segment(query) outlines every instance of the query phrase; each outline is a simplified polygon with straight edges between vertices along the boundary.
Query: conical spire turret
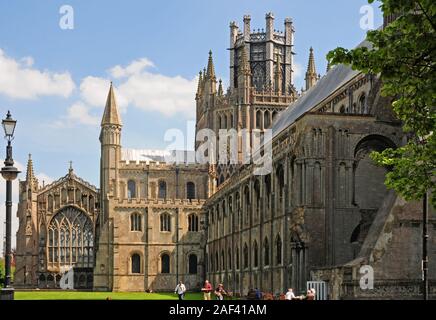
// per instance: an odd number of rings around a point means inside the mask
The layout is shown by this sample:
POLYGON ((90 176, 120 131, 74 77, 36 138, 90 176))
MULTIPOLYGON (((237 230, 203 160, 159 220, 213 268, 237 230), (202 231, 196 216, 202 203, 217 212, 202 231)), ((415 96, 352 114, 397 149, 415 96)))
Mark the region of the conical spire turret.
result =
POLYGON ((313 48, 311 47, 310 49, 308 65, 305 78, 306 82, 306 91, 312 87, 313 86, 314 86, 318 79, 318 77, 315 66, 315 61, 313 52, 313 48))
POLYGON ((315 61, 313 52, 313 48, 311 46, 310 49, 309 58, 307 72, 310 73, 315 73, 316 75, 315 61))
POLYGON ((203 82, 203 75, 201 70, 200 69, 198 80, 197 92, 197 96, 201 94, 203 82))
POLYGON ((32 183, 34 178, 34 176, 33 163, 31 158, 31 154, 29 154, 28 157, 27 167, 26 176, 26 180, 28 183, 32 183))
POLYGON ((207 77, 210 79, 215 79, 215 72, 213 60, 212 56, 212 52, 210 49, 209 54, 207 69, 207 77))
POLYGON ((223 95, 223 92, 222 81, 220 78, 219 80, 218 95, 221 96, 223 95))
POLYGON ((112 82, 111 81, 110 87, 107 98, 104 112, 101 124, 102 126, 107 125, 120 125, 121 127, 121 123, 119 115, 116 101, 112 82))

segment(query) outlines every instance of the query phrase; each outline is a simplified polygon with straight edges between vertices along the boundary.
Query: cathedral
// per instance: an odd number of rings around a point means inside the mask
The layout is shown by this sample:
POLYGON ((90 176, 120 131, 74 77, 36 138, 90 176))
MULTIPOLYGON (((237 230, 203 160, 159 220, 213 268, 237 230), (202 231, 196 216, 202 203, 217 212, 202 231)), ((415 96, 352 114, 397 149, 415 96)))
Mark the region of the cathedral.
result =
MULTIPOLYGON (((274 14, 265 15, 265 29, 251 30, 251 16, 244 16, 241 30, 234 21, 230 23, 230 82, 226 92, 217 76, 211 51, 206 66, 199 74, 196 100, 196 134, 208 128, 217 134, 222 130, 271 133, 271 170, 268 174, 257 175, 254 163, 242 163, 242 144, 253 146, 252 134, 246 139, 236 138, 237 163, 211 161, 199 164, 188 150, 182 153, 182 161, 170 163, 157 151, 124 149, 121 144, 122 124, 111 83, 101 123, 100 187, 96 187, 77 176, 71 166, 65 176, 48 185, 40 184, 35 175, 32 160, 29 155, 26 177, 19 185, 17 248, 14 286, 18 288, 59 288, 62 276, 70 270, 74 270, 74 288, 98 291, 172 291, 179 280, 183 280, 189 290, 198 290, 206 278, 214 284, 223 283, 226 289, 242 296, 255 287, 265 292, 280 293, 291 287, 298 292, 305 291, 307 281, 323 282, 329 299, 418 297, 421 291, 421 207, 419 203, 405 201, 384 186, 385 173, 390 169, 375 166, 369 156, 371 152, 402 145, 405 140, 400 123, 391 112, 390 99, 380 94, 381 80, 375 75, 364 74, 344 65, 333 66, 322 76, 316 72, 314 53, 310 48, 304 88, 298 92, 294 86, 293 51, 295 30, 291 19, 285 18, 282 32, 274 29, 274 14), (371 270, 374 285, 371 289, 361 285, 362 270, 371 270)), ((430 255, 431 294, 436 295, 435 250, 430 255)), ((432 218, 430 237, 435 245, 436 219, 432 218)), ((209 153, 209 159, 217 160, 219 153, 209 153)), ((203 141, 194 143, 198 155, 203 141)), ((364 40, 359 46, 371 45, 364 40)))

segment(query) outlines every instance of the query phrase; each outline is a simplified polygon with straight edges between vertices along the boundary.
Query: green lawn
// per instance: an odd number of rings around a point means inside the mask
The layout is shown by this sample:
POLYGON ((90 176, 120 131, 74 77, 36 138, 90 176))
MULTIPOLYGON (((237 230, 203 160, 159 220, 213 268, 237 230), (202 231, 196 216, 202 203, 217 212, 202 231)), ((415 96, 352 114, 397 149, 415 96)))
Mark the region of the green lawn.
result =
MULTIPOLYGON (((153 293, 131 292, 91 292, 69 291, 43 291, 36 290, 34 291, 15 291, 15 300, 105 300, 109 298, 113 300, 174 300, 178 299, 177 295, 173 293, 153 293)), ((188 293, 184 296, 186 300, 202 300, 203 297, 202 293, 188 293)))

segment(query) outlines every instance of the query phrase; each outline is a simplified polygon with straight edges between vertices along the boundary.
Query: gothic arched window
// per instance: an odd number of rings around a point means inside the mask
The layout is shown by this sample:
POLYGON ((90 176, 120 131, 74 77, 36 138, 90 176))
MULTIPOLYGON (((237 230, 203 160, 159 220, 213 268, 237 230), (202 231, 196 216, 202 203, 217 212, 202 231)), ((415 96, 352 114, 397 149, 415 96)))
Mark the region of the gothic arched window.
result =
POLYGON ((187 198, 188 199, 190 200, 195 199, 196 195, 195 196, 196 191, 195 188, 195 184, 192 182, 187 182, 186 186, 186 190, 187 198))
POLYGON ((240 267, 240 258, 239 251, 239 247, 237 247, 236 250, 236 269, 239 269, 240 267))
POLYGON ((254 67, 252 79, 253 79, 253 85, 256 89, 258 91, 262 91, 264 86, 265 80, 265 76, 264 78, 265 73, 264 68, 263 70, 262 65, 258 64, 257 63, 254 67))
POLYGON ((188 260, 188 268, 189 274, 197 274, 197 256, 194 254, 190 254, 188 260))
POLYGON ((345 113, 345 107, 346 106, 342 105, 339 110, 340 113, 345 113))
POLYGON ((276 112, 278 111, 273 111, 272 116, 272 120, 274 121, 278 113, 276 112))
POLYGON ((243 255, 243 263, 244 261, 243 266, 244 268, 248 268, 248 264, 249 260, 248 258, 249 256, 248 247, 246 243, 244 244, 243 255))
POLYGON ((264 127, 265 129, 269 128, 271 123, 270 120, 270 112, 266 110, 264 112, 264 127))
POLYGON ((359 113, 365 114, 367 113, 366 104, 366 99, 365 94, 362 94, 359 99, 359 113))
POLYGON ((165 253, 161 255, 161 273, 168 274, 166 273, 170 273, 170 256, 167 254, 165 253))
POLYGON ((164 213, 160 215, 160 231, 164 231, 167 232, 171 231, 171 217, 168 213, 164 213))
POLYGON ((260 209, 260 201, 261 197, 260 192, 260 185, 259 180, 256 180, 254 186, 255 200, 254 204, 255 202, 256 215, 259 215, 260 209))
POLYGON ((93 267, 94 251, 94 230, 92 220, 82 211, 73 207, 67 207, 58 212, 51 220, 48 229, 48 263, 64 266, 69 266, 74 265, 78 267, 93 267))
POLYGON ((219 271, 219 266, 220 268, 219 261, 218 252, 216 252, 215 255, 215 264, 216 270, 214 271, 219 271))
POLYGON ((128 195, 128 199, 131 199, 136 198, 136 185, 135 181, 131 180, 129 180, 127 184, 128 188, 128 192, 127 190, 128 195))
POLYGON ((261 129, 262 114, 261 110, 258 110, 256 113, 256 127, 257 129, 261 129))
POLYGON ((280 164, 276 170, 276 179, 279 193, 278 195, 280 203, 282 203, 284 195, 284 174, 284 170, 282 165, 280 164))
POLYGON ((141 273, 141 259, 139 254, 133 254, 131 257, 131 273, 141 273))
MULTIPOLYGON (((270 208, 271 203, 270 198, 271 200, 271 174, 269 174, 265 176, 265 195, 267 208, 270 208)), ((265 211, 265 215, 267 213, 266 209, 265 211)))
POLYGON ((277 235, 276 242, 276 264, 278 265, 282 263, 282 241, 280 235, 277 235))
POLYGON ((264 241, 264 265, 267 266, 269 265, 269 247, 268 238, 266 237, 264 241))
POLYGON ((248 223, 249 221, 248 217, 249 219, 250 209, 249 211, 250 205, 250 193, 248 185, 246 185, 244 189, 244 203, 245 219, 246 221, 244 222, 248 223))
POLYGON ((232 268, 232 257, 231 250, 232 249, 228 248, 228 269, 231 270, 232 268))
POLYGON ((258 245, 256 240, 255 239, 253 247, 254 253, 254 267, 256 267, 257 268, 259 264, 258 253, 259 249, 258 251, 258 245))
POLYGON ((221 270, 223 270, 224 272, 225 268, 225 259, 224 248, 221 252, 221 270))
POLYGON ((162 199, 166 199, 167 197, 167 186, 165 181, 161 180, 160 182, 159 180, 158 198, 162 199))
POLYGON ((219 180, 219 184, 222 184, 223 183, 225 179, 223 174, 221 174, 219 180))

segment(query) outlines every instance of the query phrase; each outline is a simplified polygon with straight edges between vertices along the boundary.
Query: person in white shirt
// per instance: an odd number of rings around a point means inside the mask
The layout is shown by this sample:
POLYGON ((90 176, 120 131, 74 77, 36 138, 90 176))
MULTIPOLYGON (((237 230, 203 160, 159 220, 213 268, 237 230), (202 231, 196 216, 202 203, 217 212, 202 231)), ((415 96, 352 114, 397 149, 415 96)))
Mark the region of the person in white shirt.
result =
POLYGON ((186 288, 182 281, 180 280, 178 285, 177 285, 175 289, 175 293, 177 293, 179 298, 179 300, 184 300, 184 296, 186 291, 186 288))
POLYGON ((287 294, 286 292, 285 299, 287 300, 291 300, 295 298, 295 296, 293 292, 293 289, 291 288, 289 288, 287 294))

